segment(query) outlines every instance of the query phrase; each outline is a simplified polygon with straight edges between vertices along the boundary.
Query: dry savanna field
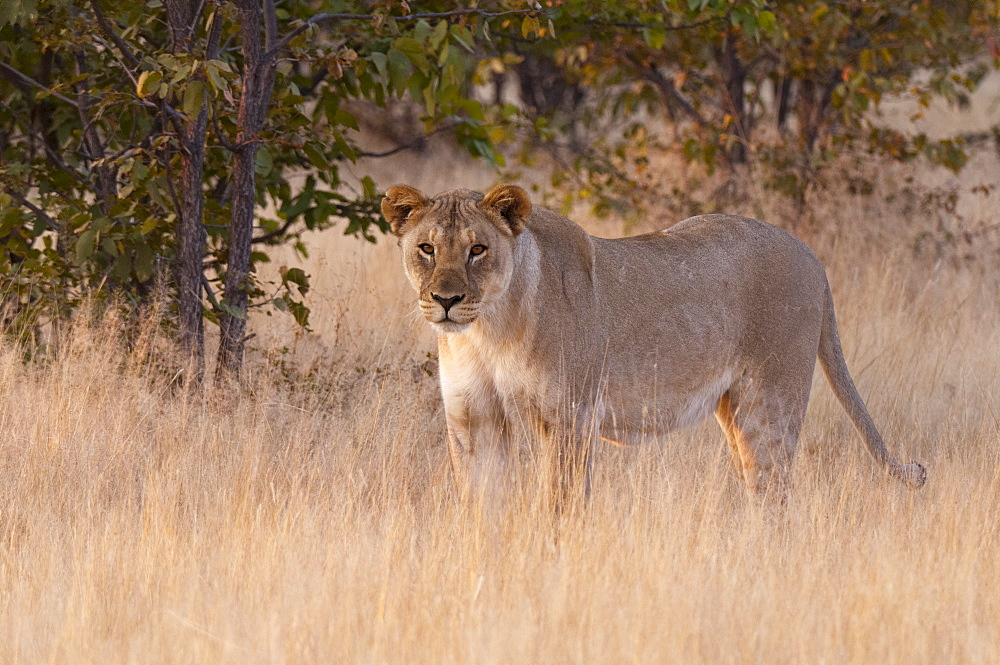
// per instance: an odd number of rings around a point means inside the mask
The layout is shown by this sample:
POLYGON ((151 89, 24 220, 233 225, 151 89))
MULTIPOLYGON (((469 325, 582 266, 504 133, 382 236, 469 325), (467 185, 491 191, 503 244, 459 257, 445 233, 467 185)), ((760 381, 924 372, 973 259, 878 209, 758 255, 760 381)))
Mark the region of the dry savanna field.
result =
MULTIPOLYGON (((959 209, 941 214, 888 202, 907 171, 879 168, 873 195, 852 197, 837 189, 810 198, 810 222, 797 228, 827 264, 849 366, 894 455, 926 464, 929 483, 916 493, 880 475, 818 372, 795 468, 793 498, 783 509, 750 500, 737 480, 716 422, 664 437, 655 446, 602 450, 593 500, 554 523, 535 485, 523 482, 502 517, 457 505, 451 484, 430 331, 418 315, 391 238, 372 245, 331 232, 311 239, 313 334, 297 333, 285 318, 258 316, 247 376, 239 398, 228 400, 220 389, 192 390, 181 381, 155 316, 138 331, 109 315, 83 317, 56 334, 45 356, 25 364, 25 350, 4 339, 0 359, 0 663, 296 663, 1000 663, 1000 311, 997 300, 998 196, 970 192, 976 182, 997 183, 996 160, 986 155, 958 179, 959 209)), ((459 161, 428 170, 428 153, 380 164, 382 186, 404 181, 432 192, 458 185, 484 188, 493 176, 459 161)), ((760 191, 740 212, 764 215, 788 227, 797 225, 760 191)), ((595 232, 612 235, 622 227, 580 217, 595 232)), ((635 232, 667 226, 667 220, 651 219, 635 232)))

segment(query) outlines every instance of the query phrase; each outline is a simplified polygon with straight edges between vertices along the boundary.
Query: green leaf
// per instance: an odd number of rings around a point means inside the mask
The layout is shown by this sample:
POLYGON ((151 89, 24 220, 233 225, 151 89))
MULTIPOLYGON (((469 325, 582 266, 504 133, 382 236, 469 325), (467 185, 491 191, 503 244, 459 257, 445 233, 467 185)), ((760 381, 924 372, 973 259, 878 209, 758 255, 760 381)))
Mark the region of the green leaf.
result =
POLYGON ((287 289, 289 283, 295 284, 299 287, 299 291, 304 295, 309 291, 309 276, 300 268, 291 268, 284 271, 282 275, 282 280, 287 289))
POLYGON ((757 25, 761 31, 767 33, 774 29, 777 23, 775 15, 770 10, 762 10, 757 17, 757 25))
POLYGON ((137 245, 135 249, 135 272, 137 279, 141 282, 146 282, 152 277, 154 269, 154 254, 152 248, 144 242, 137 245))
POLYGON ((644 29, 642 32, 644 40, 651 49, 658 51, 664 47, 666 36, 664 29, 654 28, 649 29, 644 29))
POLYGON ((139 231, 143 236, 151 232, 158 227, 160 222, 159 218, 155 217, 150 217, 145 220, 142 223, 139 227, 139 231))
POLYGON ((432 33, 432 29, 429 23, 425 20, 421 19, 416 24, 413 29, 413 33, 414 37, 419 43, 423 44, 432 33))
POLYGON ((433 49, 437 49, 448 34, 448 22, 445 20, 440 20, 435 26, 430 36, 429 44, 433 49))
POLYGON ((219 302, 219 309, 224 313, 235 318, 243 320, 247 320, 247 313, 239 308, 231 305, 225 301, 219 302))
POLYGON ((311 310, 302 303, 286 298, 286 303, 289 309, 299 326, 307 330, 309 329, 309 323, 308 321, 311 310))
POLYGON ((266 147, 262 146, 258 148, 255 158, 255 171, 258 175, 267 176, 271 172, 273 164, 272 156, 266 147))
POLYGON ((453 24, 450 29, 450 31, 454 39, 464 48, 470 53, 475 53, 474 44, 474 40, 468 29, 458 24, 453 24))
POLYGON ((363 189, 363 194, 366 199, 375 199, 377 195, 377 189, 375 181, 371 177, 366 175, 362 178, 361 182, 363 189))
POLYGON ((140 98, 144 98, 158 88, 159 84, 163 77, 163 73, 157 70, 145 71, 141 73, 137 82, 136 93, 140 98))
POLYGON ((432 85, 428 85, 423 88, 423 93, 426 116, 434 116, 436 106, 435 99, 434 90, 432 85))
POLYGON ((185 89, 182 109, 189 119, 193 119, 201 112, 204 102, 204 83, 199 80, 189 81, 185 89))
POLYGON ((393 45, 395 48, 408 54, 423 54, 425 50, 424 46, 418 41, 412 38, 406 37, 400 37, 394 41, 393 45))
POLYGON ((222 91, 228 89, 228 87, 225 80, 219 72, 219 70, 214 61, 207 63, 206 68, 211 86, 218 91, 222 91))
POLYGON ((77 240, 75 248, 75 258, 78 265, 82 264, 90 258, 93 254, 96 246, 97 236, 97 230, 91 227, 80 234, 77 240))
POLYGON ((389 78, 392 89, 398 93, 405 91, 408 82, 413 70, 413 67, 409 59, 403 52, 396 49, 391 49, 388 54, 389 78))
POLYGON ((375 52, 370 55, 371 61, 375 64, 377 72, 383 81, 387 81, 389 77, 387 63, 388 59, 385 53, 375 52))
POLYGON ((333 121, 341 125, 356 130, 360 129, 359 128, 356 117, 349 112, 343 109, 338 109, 334 115, 333 121))
POLYGON ((306 155, 312 165, 319 169, 324 171, 329 169, 329 163, 321 150, 313 143, 306 143, 303 147, 303 151, 306 155))

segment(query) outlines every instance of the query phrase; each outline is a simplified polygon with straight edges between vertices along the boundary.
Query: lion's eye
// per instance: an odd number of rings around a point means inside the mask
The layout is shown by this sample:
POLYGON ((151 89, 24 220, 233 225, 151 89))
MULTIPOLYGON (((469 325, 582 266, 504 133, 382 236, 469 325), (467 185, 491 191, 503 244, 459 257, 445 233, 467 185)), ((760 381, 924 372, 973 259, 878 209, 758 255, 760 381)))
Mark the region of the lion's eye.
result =
POLYGON ((419 245, 419 249, 425 254, 430 256, 434 254, 434 246, 428 243, 424 243, 419 245))
POLYGON ((470 252, 470 256, 478 256, 482 254, 488 249, 485 245, 478 244, 471 247, 470 252))

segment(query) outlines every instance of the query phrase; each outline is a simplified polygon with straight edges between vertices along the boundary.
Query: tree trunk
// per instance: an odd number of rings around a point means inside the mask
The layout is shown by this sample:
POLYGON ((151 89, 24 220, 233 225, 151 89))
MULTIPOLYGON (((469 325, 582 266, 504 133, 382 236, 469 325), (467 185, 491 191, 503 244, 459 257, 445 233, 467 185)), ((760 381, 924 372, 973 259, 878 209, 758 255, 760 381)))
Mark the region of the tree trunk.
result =
POLYGON ((728 151, 729 160, 734 164, 740 164, 745 161, 751 133, 748 119, 746 115, 745 92, 746 68, 740 60, 737 51, 737 41, 733 32, 729 31, 724 39, 722 58, 722 69, 725 80, 725 86, 723 106, 732 117, 732 132, 738 138, 728 151))
MULTIPOLYGON (((204 372, 204 324, 202 310, 202 287, 206 234, 203 223, 204 195, 203 187, 205 150, 207 131, 207 105, 209 101, 205 96, 198 116, 185 119, 179 138, 182 144, 181 157, 180 207, 177 228, 177 249, 175 275, 178 291, 178 324, 182 348, 194 365, 195 379, 200 380, 204 372)), ((172 50, 196 55, 193 41, 200 3, 195 0, 166 0, 165 5, 171 33, 172 50)), ((216 58, 221 34, 221 21, 215 21, 205 48, 204 59, 209 60, 216 58)))
POLYGON ((204 330, 201 295, 206 236, 203 220, 204 194, 202 188, 203 183, 207 114, 204 106, 198 117, 185 123, 184 149, 182 154, 181 203, 180 219, 177 226, 176 278, 178 290, 178 319, 182 348, 195 365, 194 370, 199 381, 204 371, 204 330))
POLYGON ((264 44, 261 43, 261 0, 240 0, 237 2, 244 59, 243 87, 238 118, 238 130, 233 168, 233 193, 220 344, 217 361, 217 376, 238 375, 242 363, 247 322, 247 308, 251 284, 250 261, 255 204, 255 158, 275 79, 275 61, 271 52, 276 44, 276 23, 273 0, 263 0, 264 44))

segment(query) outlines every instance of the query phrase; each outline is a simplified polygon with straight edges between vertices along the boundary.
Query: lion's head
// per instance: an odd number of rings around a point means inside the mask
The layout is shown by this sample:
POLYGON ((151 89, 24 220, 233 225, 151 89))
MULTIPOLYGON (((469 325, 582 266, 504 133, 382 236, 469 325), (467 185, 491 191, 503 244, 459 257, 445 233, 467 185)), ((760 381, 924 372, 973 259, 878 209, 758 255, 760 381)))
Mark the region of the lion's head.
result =
POLYGON ((514 269, 514 252, 517 238, 531 210, 530 199, 521 188, 509 185, 496 186, 484 196, 468 190, 453 190, 429 199, 412 187, 400 185, 390 188, 382 202, 382 212, 399 241, 403 254, 404 269, 419 298, 419 306, 426 319, 442 332, 459 332, 471 324, 489 304, 508 289, 514 269))

